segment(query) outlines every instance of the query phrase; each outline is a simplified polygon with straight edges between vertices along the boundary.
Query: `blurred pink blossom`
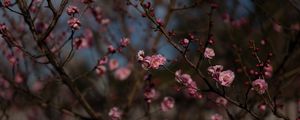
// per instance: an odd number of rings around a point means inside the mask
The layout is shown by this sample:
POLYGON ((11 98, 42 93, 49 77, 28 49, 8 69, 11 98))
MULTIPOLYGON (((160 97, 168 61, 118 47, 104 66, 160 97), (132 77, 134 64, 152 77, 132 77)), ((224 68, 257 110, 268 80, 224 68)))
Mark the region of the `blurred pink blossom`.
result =
POLYGON ((118 69, 114 72, 114 77, 117 79, 122 81, 127 79, 131 73, 131 70, 127 67, 123 67, 118 69))
POLYGON ((164 97, 163 101, 161 103, 161 110, 165 112, 170 110, 174 107, 175 101, 172 97, 164 97))
POLYGON ((112 60, 109 60, 109 65, 108 63, 109 69, 110 70, 112 70, 110 71, 117 69, 119 67, 119 63, 118 60, 114 59, 110 59, 112 60))
POLYGON ((111 108, 108 114, 111 120, 121 120, 122 119, 122 115, 123 113, 118 107, 114 107, 112 108, 111 108))
POLYGON ((260 94, 264 94, 268 88, 268 85, 264 79, 258 79, 252 82, 252 88, 260 94))

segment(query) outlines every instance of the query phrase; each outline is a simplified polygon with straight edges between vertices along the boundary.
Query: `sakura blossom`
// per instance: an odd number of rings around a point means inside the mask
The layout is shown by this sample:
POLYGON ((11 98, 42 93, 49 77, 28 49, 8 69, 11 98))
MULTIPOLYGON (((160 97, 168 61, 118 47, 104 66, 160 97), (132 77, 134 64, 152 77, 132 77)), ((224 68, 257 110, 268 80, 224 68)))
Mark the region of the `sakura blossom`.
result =
POLYGON ((128 46, 130 41, 129 38, 122 38, 120 43, 122 47, 124 47, 128 46))
POLYGON ((157 91, 153 88, 155 87, 148 86, 150 87, 146 87, 144 90, 144 96, 147 103, 151 103, 156 96, 157 95, 157 91))
POLYGON ((198 88, 195 81, 193 81, 190 75, 185 73, 181 73, 183 72, 181 70, 177 70, 175 73, 175 80, 181 84, 185 86, 186 89, 185 89, 189 95, 195 98, 200 99, 202 98, 202 95, 198 92, 198 88))
POLYGON ((215 53, 213 49, 209 48, 205 48, 204 55, 204 57, 208 59, 212 59, 215 55, 215 53))
POLYGON ((104 75, 106 72, 106 67, 103 65, 98 65, 96 69, 96 73, 100 76, 104 75))
POLYGON ((166 58, 163 56, 159 54, 150 56, 145 56, 143 51, 139 51, 137 55, 138 62, 139 61, 142 65, 142 66, 145 70, 152 69, 158 69, 160 66, 165 64, 166 62, 166 58))
POLYGON ((171 97, 164 97, 164 98, 160 105, 162 111, 165 112, 171 110, 173 107, 174 109, 175 104, 175 100, 171 97))
POLYGON ((190 40, 186 38, 185 38, 181 40, 180 43, 181 45, 185 46, 185 47, 189 44, 190 40))
POLYGON ((222 72, 219 74, 219 79, 216 81, 218 82, 223 86, 230 87, 230 86, 232 83, 235 77, 234 71, 233 73, 231 70, 227 70, 222 72))
POLYGON ((117 59, 110 59, 109 62, 108 67, 109 65, 109 70, 112 70, 110 71, 117 69, 119 67, 119 63, 117 59))
POLYGON ((121 67, 123 68, 118 68, 114 73, 115 78, 122 81, 127 79, 131 73, 131 70, 127 67, 121 67))
POLYGON ((121 120, 122 118, 123 113, 118 107, 115 107, 111 108, 108 114, 108 116, 109 116, 111 120, 121 120))
POLYGON ((252 88, 259 94, 264 94, 268 88, 268 85, 264 79, 256 79, 256 80, 252 82, 252 88))

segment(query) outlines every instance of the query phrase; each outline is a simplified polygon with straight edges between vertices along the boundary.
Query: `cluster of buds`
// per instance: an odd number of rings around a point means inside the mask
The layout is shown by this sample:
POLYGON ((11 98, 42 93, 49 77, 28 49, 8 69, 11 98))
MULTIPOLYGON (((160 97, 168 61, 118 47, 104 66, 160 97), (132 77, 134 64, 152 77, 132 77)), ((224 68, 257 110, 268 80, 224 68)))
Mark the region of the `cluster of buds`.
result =
POLYGON ((208 71, 210 75, 211 73, 212 78, 216 81, 221 85, 226 87, 230 87, 235 77, 234 71, 233 73, 231 70, 229 70, 223 71, 223 66, 221 65, 214 65, 216 66, 212 66, 208 67, 208 71))
POLYGON ((78 18, 72 17, 68 20, 67 24, 68 22, 69 27, 73 30, 78 30, 80 28, 81 24, 80 20, 78 18))
POLYGON ((175 73, 175 79, 178 83, 182 84, 185 88, 185 89, 189 95, 195 98, 200 99, 202 98, 202 93, 201 95, 198 91, 198 88, 195 81, 193 81, 193 80, 189 74, 182 73, 182 71, 181 70, 177 70, 175 73))
POLYGON ((71 16, 75 16, 74 15, 79 13, 79 8, 78 10, 77 6, 75 6, 71 5, 67 7, 67 14, 71 16))

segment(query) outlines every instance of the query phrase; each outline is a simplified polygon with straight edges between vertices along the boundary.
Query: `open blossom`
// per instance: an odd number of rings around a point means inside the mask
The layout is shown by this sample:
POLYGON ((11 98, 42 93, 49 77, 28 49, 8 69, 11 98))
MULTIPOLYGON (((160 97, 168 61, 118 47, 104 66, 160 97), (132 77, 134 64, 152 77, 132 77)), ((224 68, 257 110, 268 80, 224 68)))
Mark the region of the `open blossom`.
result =
POLYGON ((218 82, 223 86, 229 87, 232 83, 235 77, 234 71, 233 73, 231 70, 227 70, 222 72, 219 74, 219 77, 218 82))
POLYGON ((213 49, 209 48, 205 48, 204 57, 208 59, 212 59, 215 55, 215 53, 213 49))
POLYGON ((163 56, 159 54, 150 56, 146 56, 144 55, 144 51, 139 51, 137 55, 137 58, 140 63, 141 61, 142 66, 145 70, 152 69, 157 69, 162 65, 166 63, 166 58, 163 56))
POLYGON ((224 97, 219 97, 216 99, 216 103, 221 105, 226 106, 228 102, 224 97))
POLYGON ((114 70, 118 68, 119 64, 119 62, 115 59, 111 59, 109 62, 108 67, 109 65, 109 70, 114 70))
POLYGON ((67 14, 69 15, 73 15, 79 13, 79 9, 75 6, 71 5, 67 7, 67 14))
POLYGON ((170 110, 174 107, 175 101, 172 97, 164 97, 163 101, 161 103, 161 110, 165 112, 170 110))
POLYGON ((211 116, 211 120, 223 120, 223 116, 222 116, 219 114, 214 114, 211 116))
POLYGON ((122 68, 117 69, 114 74, 114 77, 117 79, 122 81, 128 78, 131 73, 131 70, 130 69, 126 67, 122 67, 122 68))
POLYGON ((72 17, 74 18, 70 18, 68 21, 68 25, 74 30, 78 30, 80 28, 81 24, 78 18, 72 17))
POLYGON ((252 88, 260 94, 264 94, 267 89, 268 89, 268 85, 264 79, 258 79, 252 82, 252 88))
POLYGON ((122 119, 122 115, 123 113, 118 107, 114 107, 112 108, 111 108, 108 114, 111 120, 121 120, 122 119))

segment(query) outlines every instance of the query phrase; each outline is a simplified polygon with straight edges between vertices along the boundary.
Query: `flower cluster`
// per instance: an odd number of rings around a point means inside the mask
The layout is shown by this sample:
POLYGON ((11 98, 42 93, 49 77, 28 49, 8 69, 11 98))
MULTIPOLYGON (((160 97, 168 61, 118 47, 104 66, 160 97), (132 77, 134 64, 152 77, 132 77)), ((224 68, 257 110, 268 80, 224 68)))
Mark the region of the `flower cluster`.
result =
POLYGON ((142 65, 142 66, 145 70, 152 69, 158 69, 160 66, 165 64, 166 62, 166 58, 163 56, 159 54, 150 56, 145 56, 144 51, 139 51, 137 55, 138 62, 139 61, 142 65))
POLYGON ((174 107, 175 101, 172 97, 164 97, 163 101, 161 103, 161 110, 165 112, 170 110, 174 107))
POLYGON ((182 71, 181 70, 177 70, 175 74, 175 80, 181 84, 184 85, 189 95, 195 98, 197 98, 201 99, 202 97, 203 96, 199 93, 198 92, 198 88, 195 81, 194 82, 189 74, 182 74, 182 71))
POLYGON ((217 81, 217 82, 223 86, 227 87, 231 87, 230 86, 232 83, 235 77, 234 71, 233 73, 231 70, 229 70, 223 71, 223 66, 221 65, 214 65, 216 66, 212 66, 208 67, 208 71, 211 75, 213 79, 217 81))
POLYGON ((268 85, 264 79, 258 79, 252 82, 252 88, 256 91, 257 91, 258 94, 264 94, 268 88, 268 85))

